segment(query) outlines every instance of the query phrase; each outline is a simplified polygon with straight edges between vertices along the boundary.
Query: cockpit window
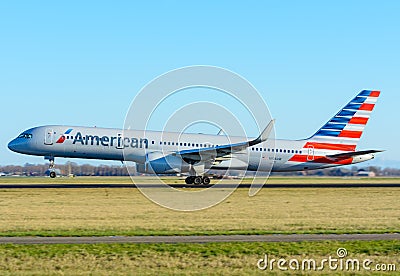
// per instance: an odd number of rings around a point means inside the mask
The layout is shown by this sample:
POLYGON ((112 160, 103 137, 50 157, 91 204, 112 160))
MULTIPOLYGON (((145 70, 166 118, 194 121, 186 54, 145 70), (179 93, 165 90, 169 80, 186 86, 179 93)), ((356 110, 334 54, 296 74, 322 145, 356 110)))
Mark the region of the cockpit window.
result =
POLYGON ((18 138, 23 138, 28 139, 32 138, 32 134, 28 133, 23 133, 19 135, 18 138))

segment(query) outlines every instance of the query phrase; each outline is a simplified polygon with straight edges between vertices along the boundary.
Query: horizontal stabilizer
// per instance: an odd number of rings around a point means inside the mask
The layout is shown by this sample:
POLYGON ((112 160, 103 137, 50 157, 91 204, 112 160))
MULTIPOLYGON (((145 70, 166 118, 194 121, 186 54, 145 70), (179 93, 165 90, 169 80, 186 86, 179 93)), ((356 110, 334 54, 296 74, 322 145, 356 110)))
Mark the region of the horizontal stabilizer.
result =
POLYGON ((357 156, 374 153, 381 152, 384 150, 365 150, 363 151, 358 151, 342 153, 338 154, 329 155, 325 156, 328 158, 337 159, 344 159, 351 158, 357 156))

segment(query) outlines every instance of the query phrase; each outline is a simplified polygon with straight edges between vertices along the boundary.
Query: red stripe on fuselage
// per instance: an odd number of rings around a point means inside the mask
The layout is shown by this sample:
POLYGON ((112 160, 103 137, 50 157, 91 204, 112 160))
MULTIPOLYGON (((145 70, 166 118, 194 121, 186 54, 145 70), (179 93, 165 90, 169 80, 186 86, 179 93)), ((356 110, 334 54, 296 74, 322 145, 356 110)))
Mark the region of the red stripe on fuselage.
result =
POLYGON ((356 145, 342 144, 323 143, 311 142, 307 142, 304 147, 305 148, 313 147, 315 149, 333 150, 348 151, 355 151, 356 145))
POLYGON ((349 158, 341 160, 335 161, 324 156, 314 156, 314 160, 310 161, 311 160, 307 160, 308 155, 302 155, 296 154, 292 156, 288 161, 297 162, 302 162, 300 163, 309 162, 317 163, 332 164, 339 164, 344 165, 351 164, 353 160, 353 158, 349 158))

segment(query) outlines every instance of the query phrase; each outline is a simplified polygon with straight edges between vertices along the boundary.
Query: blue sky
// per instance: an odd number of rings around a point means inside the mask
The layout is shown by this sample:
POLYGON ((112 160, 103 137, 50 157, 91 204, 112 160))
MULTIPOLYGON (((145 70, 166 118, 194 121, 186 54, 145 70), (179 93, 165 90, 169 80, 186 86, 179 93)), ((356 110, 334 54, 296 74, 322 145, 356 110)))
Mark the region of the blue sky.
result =
MULTIPOLYGON (((382 90, 381 96, 359 145, 363 149, 386 149, 385 153, 369 164, 393 164, 400 167, 398 118, 400 58, 400 1, 270 1, 234 3, 230 1, 210 1, 192 2, 178 1, 142 2, 76 1, 59 2, 49 1, 2 1, 0 5, 0 78, 2 130, 0 140, 0 164, 44 163, 43 158, 26 156, 10 152, 5 145, 25 128, 47 124, 63 124, 114 127, 122 127, 126 112, 132 99, 143 86, 158 75, 179 67, 200 64, 224 67, 243 76, 255 86, 265 99, 276 122, 276 134, 278 138, 298 139, 310 136, 357 93, 363 89, 382 90)), ((102 161, 105 165, 115 163, 102 161)))

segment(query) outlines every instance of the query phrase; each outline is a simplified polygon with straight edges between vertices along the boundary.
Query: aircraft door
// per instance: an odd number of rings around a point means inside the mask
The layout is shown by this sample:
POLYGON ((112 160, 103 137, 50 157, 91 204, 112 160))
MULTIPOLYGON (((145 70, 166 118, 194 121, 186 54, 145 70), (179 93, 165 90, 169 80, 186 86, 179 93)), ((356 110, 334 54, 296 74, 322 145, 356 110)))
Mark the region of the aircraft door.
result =
POLYGON ((307 155, 307 161, 313 161, 314 159, 314 147, 311 145, 309 145, 307 149, 308 150, 307 155))
POLYGON ((47 128, 49 129, 46 129, 44 140, 44 144, 48 145, 52 145, 53 144, 53 140, 54 134, 53 129, 47 128))

